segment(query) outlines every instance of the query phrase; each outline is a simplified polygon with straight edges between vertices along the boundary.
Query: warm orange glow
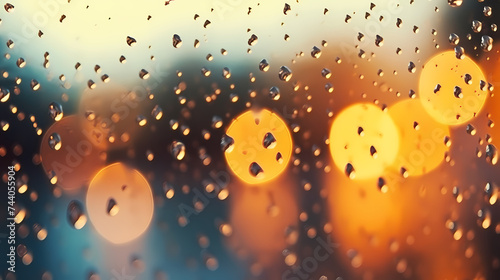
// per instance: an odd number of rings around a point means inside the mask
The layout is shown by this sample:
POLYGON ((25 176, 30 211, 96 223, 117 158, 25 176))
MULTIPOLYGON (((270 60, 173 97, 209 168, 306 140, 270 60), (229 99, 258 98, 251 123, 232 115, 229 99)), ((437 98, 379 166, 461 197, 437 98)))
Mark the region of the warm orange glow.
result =
POLYGON ((446 51, 431 58, 423 67, 419 81, 419 91, 420 99, 426 111, 437 121, 444 124, 453 125, 464 124, 470 120, 479 113, 485 102, 488 92, 488 82, 478 65, 471 59, 466 56, 462 59, 457 58, 454 51, 446 51))
POLYGON ((234 139, 234 147, 225 151, 225 156, 226 160, 232 172, 237 175, 240 179, 250 184, 260 184, 274 179, 282 173, 286 168, 291 157, 292 147, 292 140, 291 135, 286 123, 276 114, 266 109, 263 109, 257 112, 250 110, 243 113, 232 122, 225 133, 234 139))
POLYGON ((89 187, 86 198, 86 205, 90 220, 99 234, 112 243, 119 244, 128 242, 137 238, 146 231, 151 221, 154 210, 152 192, 147 180, 136 170, 128 167, 121 163, 115 163, 104 168, 95 175, 89 187))
POLYGON ((340 112, 333 122, 329 135, 330 145, 330 151, 335 164, 342 172, 346 172, 351 179, 365 179, 375 177, 381 175, 386 168, 393 163, 396 158, 400 141, 397 128, 389 114, 383 111, 378 107, 372 104, 356 104, 349 107, 340 112), (353 171, 348 170, 347 165, 352 164, 353 171))
POLYGON ((409 99, 397 103, 389 108, 389 113, 399 129, 401 139, 399 151, 395 165, 395 169, 399 171, 401 168, 405 168, 410 176, 415 175, 422 175, 436 168, 444 159, 445 152, 449 150, 444 141, 445 136, 450 136, 450 132, 448 126, 438 123, 427 114, 418 100, 413 99, 409 99))

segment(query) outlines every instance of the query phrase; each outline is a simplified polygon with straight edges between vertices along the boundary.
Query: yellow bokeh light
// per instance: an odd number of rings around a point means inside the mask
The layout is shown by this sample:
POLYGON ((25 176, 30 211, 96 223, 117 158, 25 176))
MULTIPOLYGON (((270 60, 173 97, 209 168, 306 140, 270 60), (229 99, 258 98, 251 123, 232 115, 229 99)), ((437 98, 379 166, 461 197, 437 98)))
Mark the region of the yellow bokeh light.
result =
POLYGON ((146 231, 151 221, 154 209, 152 193, 151 189, 146 179, 136 170, 128 167, 121 163, 115 163, 103 168, 95 176, 90 184, 86 198, 86 202, 89 219, 99 234, 109 241, 115 244, 122 244, 136 239, 146 231))
POLYGON ((225 158, 232 172, 237 175, 240 179, 250 184, 260 184, 272 180, 282 173, 286 168, 290 160, 293 146, 291 134, 285 122, 276 114, 266 109, 255 111, 250 110, 243 113, 232 122, 226 132, 234 141, 234 147, 225 151, 225 158))
POLYGON ((419 89, 420 99, 426 111, 437 121, 444 124, 453 125, 459 125, 467 122, 477 115, 483 106, 488 94, 488 84, 483 73, 479 67, 473 60, 468 57, 461 59, 457 58, 454 51, 447 51, 432 57, 424 66, 422 70, 419 82, 419 89))
POLYGON ((449 136, 450 132, 448 126, 437 122, 428 115, 419 101, 414 99, 409 99, 397 103, 389 108, 389 113, 399 129, 400 133, 400 146, 398 156, 395 162, 395 168, 399 171, 402 167, 407 171, 409 175, 422 175, 436 168, 444 159, 445 152, 449 150, 444 141, 445 136, 449 136))
POLYGON ((366 179, 378 176, 383 173, 385 169, 393 163, 396 158, 399 146, 399 139, 398 130, 390 115, 373 104, 355 104, 341 111, 332 124, 329 136, 330 145, 330 149, 335 165, 352 179, 366 179))

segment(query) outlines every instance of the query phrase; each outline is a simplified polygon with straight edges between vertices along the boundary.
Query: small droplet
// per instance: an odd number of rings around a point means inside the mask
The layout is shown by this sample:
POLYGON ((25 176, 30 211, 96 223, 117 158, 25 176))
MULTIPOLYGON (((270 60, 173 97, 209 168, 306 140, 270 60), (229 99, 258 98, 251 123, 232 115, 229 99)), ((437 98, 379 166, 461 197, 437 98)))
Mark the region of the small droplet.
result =
POLYGON ((222 76, 227 79, 229 79, 231 77, 231 73, 229 68, 228 67, 224 67, 222 72, 222 76))
POLYGON ((160 120, 161 119, 163 115, 163 111, 162 109, 159 105, 155 105, 155 106, 152 110, 151 114, 156 120, 160 120))
POLYGON ((141 69, 139 73, 139 77, 142 79, 146 80, 149 79, 150 75, 148 71, 144 69, 141 69))
POLYGON ((284 160, 282 155, 279 151, 276 155, 276 161, 281 164, 285 161, 284 160))
POLYGON ((401 18, 397 18, 396 23, 396 25, 399 29, 402 25, 402 19, 401 18))
POLYGON ((472 76, 470 74, 466 74, 465 73, 464 78, 465 83, 470 85, 471 83, 472 85, 472 76))
POLYGON ((33 91, 36 91, 40 89, 40 84, 37 80, 33 79, 32 79, 30 83, 30 85, 33 91))
POLYGON ((464 0, 448 0, 448 4, 453 7, 458 7, 462 5, 463 1, 464 0))
POLYGON ((459 43, 460 39, 458 35, 454 33, 451 33, 449 36, 448 41, 449 39, 450 44, 455 45, 457 45, 459 43))
POLYGON ((434 89, 433 91, 435 94, 439 92, 442 86, 439 84, 437 84, 434 89))
POLYGON ((463 98, 463 95, 461 87, 457 86, 456 87, 455 85, 454 90, 453 92, 455 97, 458 98, 463 98))
POLYGON ((457 46, 454 49, 456 58, 459 59, 464 59, 465 57, 465 51, 463 47, 457 46))
POLYGON ((492 14, 492 8, 489 6, 484 6, 483 11, 483 12, 485 16, 490 17, 492 14))
POLYGON ((321 72, 321 74, 324 78, 328 79, 332 76, 331 72, 332 71, 326 68, 323 68, 321 72))
POLYGON ((204 28, 206 28, 210 27, 211 23, 211 21, 210 20, 206 20, 203 25, 204 28))
POLYGON ((376 35, 376 39, 375 42, 376 46, 381 47, 383 44, 384 39, 380 35, 376 35))
POLYGON ((16 62, 16 65, 20 68, 24 68, 26 66, 26 62, 24 58, 20 57, 16 62))
POLYGON ((476 130, 474 126, 472 124, 468 124, 466 128, 467 133, 473 136, 474 135, 476 134, 476 130))
POLYGON ((411 60, 408 65, 408 71, 411 73, 415 73, 416 71, 416 67, 415 65, 411 60))
POLYGON ((5 11, 9 13, 13 12, 15 7, 14 6, 14 5, 10 3, 6 3, 4 6, 5 11))
POLYGON ((176 48, 180 48, 182 44, 182 41, 179 35, 178 34, 174 34, 172 38, 173 46, 176 48))
POLYGON ((138 115, 136 118, 136 122, 137 122, 140 127, 141 125, 141 127, 146 125, 147 124, 147 120, 145 116, 141 115, 138 115))
POLYGON ((10 91, 7 89, 0 88, 0 102, 3 103, 4 103, 9 100, 10 96, 10 91))
POLYGON ((370 149, 370 154, 373 158, 377 158, 378 156, 376 148, 373 146, 371 146, 370 149))
POLYGON ((365 134, 364 129, 362 127, 358 127, 357 133, 359 134, 357 135, 364 136, 365 134))
POLYGON ((212 117, 212 128, 213 128, 217 129, 222 127, 223 123, 223 121, 221 117, 215 115, 215 116, 212 117))

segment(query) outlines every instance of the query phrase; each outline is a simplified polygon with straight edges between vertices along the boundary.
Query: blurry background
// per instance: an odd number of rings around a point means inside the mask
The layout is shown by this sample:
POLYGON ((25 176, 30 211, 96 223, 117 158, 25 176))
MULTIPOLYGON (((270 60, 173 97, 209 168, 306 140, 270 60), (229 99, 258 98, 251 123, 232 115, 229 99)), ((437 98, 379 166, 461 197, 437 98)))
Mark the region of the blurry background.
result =
MULTIPOLYGON (((500 178, 498 159, 500 104, 493 88, 498 86, 497 1, 288 1, 260 1, 228 0, 114 1, 13 0, 3 4, 0 14, 1 53, 0 64, 0 173, 6 186, 8 166, 16 166, 17 263, 15 276, 2 267, 1 279, 321 279, 498 279, 500 275, 500 227, 497 197, 500 178), (258 119, 260 125, 243 117, 245 111, 266 108, 258 119), (279 151, 283 159, 273 156, 279 151)), ((2 234, 2 264, 9 249, 2 234)), ((0 218, 7 221, 4 208, 0 218)))

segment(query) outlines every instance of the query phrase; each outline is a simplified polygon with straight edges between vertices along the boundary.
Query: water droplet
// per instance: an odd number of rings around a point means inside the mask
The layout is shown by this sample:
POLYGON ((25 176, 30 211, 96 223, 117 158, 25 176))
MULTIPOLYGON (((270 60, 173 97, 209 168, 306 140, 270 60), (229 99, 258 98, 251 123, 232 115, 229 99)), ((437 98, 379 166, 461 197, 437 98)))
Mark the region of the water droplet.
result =
POLYGON ((234 139, 230 136, 226 134, 224 134, 221 139, 221 141, 220 145, 223 152, 229 153, 233 151, 234 147, 234 139))
POLYGON ((355 177, 355 171, 353 165, 351 163, 347 163, 345 169, 345 173, 348 177, 350 179, 354 179, 355 177))
POLYGON ((470 85, 471 83, 472 85, 472 76, 470 74, 466 74, 465 73, 464 78, 465 83, 470 85))
POLYGON ((286 66, 281 66, 278 75, 280 80, 287 82, 291 79, 292 75, 292 71, 286 66))
POLYGON ((53 121, 60 121, 63 117, 63 110, 62 106, 58 103, 57 102, 53 102, 49 104, 49 115, 53 121))
POLYGON ((6 3, 4 6, 5 12, 6 10, 9 14, 10 13, 14 11, 14 5, 10 3, 6 3))
POLYGON ((3 103, 4 103, 9 100, 10 96, 10 91, 8 89, 4 89, 0 88, 0 102, 3 103))
POLYGON ((16 62, 16 65, 20 68, 24 68, 26 66, 26 62, 24 58, 20 57, 16 62))
POLYGON ((206 20, 203 25, 204 28, 206 28, 210 27, 211 23, 211 21, 210 20, 206 20))
POLYGON ((486 161, 491 164, 494 165, 496 165, 498 161, 498 155, 497 148, 492 144, 488 144, 486 147, 485 153, 486 161))
POLYGON ((455 97, 458 98, 463 98, 463 95, 461 87, 457 86, 456 87, 455 85, 454 90, 453 92, 455 97))
POLYGON ((460 39, 458 35, 454 33, 452 33, 450 34, 448 39, 451 44, 456 45, 459 43, 460 39))
POLYGON ((328 79, 331 78, 332 74, 331 75, 331 70, 327 69, 328 68, 323 68, 321 72, 321 74, 324 78, 328 79))
POLYGON ((382 193, 386 193, 388 191, 388 187, 387 186, 384 178, 383 177, 379 177, 377 183, 377 187, 379 188, 382 193))
POLYGON ((262 59, 259 64, 259 67, 260 71, 267 72, 269 70, 270 66, 267 60, 266 59, 262 59))
POLYGON ((248 40, 248 45, 250 46, 254 46, 256 45, 258 41, 258 37, 254 34, 252 34, 250 38, 248 40))
POLYGON ((181 160, 185 157, 186 152, 185 151, 185 145, 181 142, 177 141, 173 141, 173 142, 170 147, 170 151, 171 153, 174 157, 175 158, 180 161, 181 160))
POLYGON ((492 14, 492 8, 489 6, 484 6, 483 11, 483 12, 485 16, 490 17, 492 14))
POLYGON ((280 98, 280 91, 278 87, 274 86, 270 88, 269 92, 269 96, 274 100, 279 100, 280 98))
POLYGON ((48 143, 50 148, 57 151, 58 150, 60 150, 62 143, 60 135, 58 133, 54 133, 50 135, 48 139, 48 143))
POLYGON ((408 65, 408 71, 411 73, 415 73, 416 71, 416 67, 415 65, 411 60, 408 65))
POLYGON ((321 55, 321 49, 320 49, 316 46, 314 46, 311 52, 311 56, 314 58, 319 58, 321 55))
POLYGON ((493 38, 489 36, 485 35, 484 34, 481 38, 481 48, 484 49, 482 50, 487 52, 492 50, 493 46, 493 38))
POLYGON ((252 176, 253 176, 258 178, 263 176, 263 170, 259 164, 255 162, 253 162, 250 164, 249 171, 252 176))
POLYGON ((150 75, 148 71, 144 69, 141 69, 139 73, 139 77, 142 79, 146 80, 149 79, 150 75))
POLYGON ((482 22, 477 20, 473 20, 472 23, 472 30, 476 33, 477 33, 481 32, 482 28, 482 22))
POLYGON ((87 218, 83 211, 83 208, 80 202, 73 200, 68 205, 67 210, 67 214, 68 220, 71 226, 78 230, 84 227, 87 221, 87 218))
POLYGON ((264 148, 268 149, 272 149, 276 147, 277 143, 277 141, 273 134, 271 132, 267 132, 269 133, 266 133, 263 139, 263 144, 264 148))
POLYGON ((448 0, 448 4, 453 7, 458 7, 462 5, 463 1, 464 0, 448 0))
POLYGON ((174 34, 172 38, 173 46, 176 48, 180 48, 182 44, 182 41, 179 35, 178 34, 174 34))
POLYGON ((201 70, 202 75, 206 77, 210 76, 211 75, 211 71, 208 69, 204 67, 202 67, 201 70))
POLYGON ((399 29, 401 27, 403 22, 401 18, 397 18, 396 23, 396 25, 399 29))
POLYGON ((146 125, 147 124, 147 120, 145 116, 141 115, 138 115, 136 118, 136 122, 137 122, 140 127, 141 125, 141 127, 146 125))
POLYGON ((466 132, 471 135, 472 135, 472 136, 476 134, 476 130, 474 126, 472 124, 468 124, 466 128, 466 132))
POLYGON ((373 146, 371 146, 370 149, 370 154, 373 158, 377 158, 378 156, 376 148, 373 146))
POLYGON ((381 47, 383 44, 384 39, 380 35, 376 35, 376 39, 375 42, 376 46, 381 47))
POLYGON ((287 3, 285 3, 283 11, 284 14, 287 15, 287 12, 291 10, 291 8, 289 4, 287 3))
POLYGON ((159 105, 155 105, 155 106, 152 110, 151 114, 156 120, 160 120, 161 119, 163 115, 163 111, 162 109, 159 105))
POLYGON ((111 198, 110 198, 107 203, 106 211, 108 215, 112 216, 116 216, 117 215, 119 211, 119 207, 115 199, 111 198))
POLYGON ((40 89, 40 84, 37 80, 33 79, 32 79, 30 83, 30 85, 33 91, 36 91, 40 89))
POLYGON ((464 59, 465 57, 465 51, 463 47, 457 46, 454 49, 456 58, 459 59, 464 59))
POLYGON ((221 128, 223 124, 223 121, 221 117, 217 116, 213 116, 212 119, 212 127, 216 129, 221 128))
POLYGON ((126 41, 129 46, 133 46, 137 43, 136 39, 132 38, 134 37, 127 36, 126 41))

